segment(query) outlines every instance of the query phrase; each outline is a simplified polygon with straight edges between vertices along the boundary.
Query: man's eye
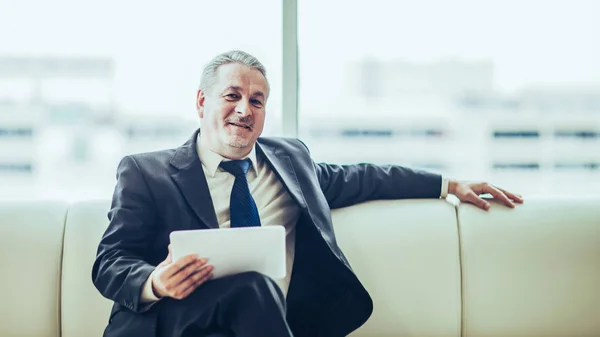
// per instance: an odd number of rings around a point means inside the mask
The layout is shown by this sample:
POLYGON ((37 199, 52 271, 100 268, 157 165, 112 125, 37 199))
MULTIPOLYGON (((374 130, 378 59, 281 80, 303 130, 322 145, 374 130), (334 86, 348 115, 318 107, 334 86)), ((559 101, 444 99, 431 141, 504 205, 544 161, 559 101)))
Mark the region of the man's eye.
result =
POLYGON ((251 100, 251 103, 256 106, 262 106, 262 102, 258 100, 251 100))
POLYGON ((228 99, 237 99, 239 96, 237 94, 233 94, 233 93, 231 94, 227 94, 226 97, 228 99))

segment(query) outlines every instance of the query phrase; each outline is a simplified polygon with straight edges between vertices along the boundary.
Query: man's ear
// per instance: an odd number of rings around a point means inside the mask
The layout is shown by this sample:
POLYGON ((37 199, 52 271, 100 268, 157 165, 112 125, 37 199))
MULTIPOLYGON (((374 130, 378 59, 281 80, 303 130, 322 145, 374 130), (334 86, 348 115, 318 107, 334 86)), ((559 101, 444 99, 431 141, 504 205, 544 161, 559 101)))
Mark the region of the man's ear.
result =
POLYGON ((196 105, 199 117, 202 118, 204 117, 204 108, 205 98, 205 94, 203 90, 199 89, 197 93, 197 96, 196 105))

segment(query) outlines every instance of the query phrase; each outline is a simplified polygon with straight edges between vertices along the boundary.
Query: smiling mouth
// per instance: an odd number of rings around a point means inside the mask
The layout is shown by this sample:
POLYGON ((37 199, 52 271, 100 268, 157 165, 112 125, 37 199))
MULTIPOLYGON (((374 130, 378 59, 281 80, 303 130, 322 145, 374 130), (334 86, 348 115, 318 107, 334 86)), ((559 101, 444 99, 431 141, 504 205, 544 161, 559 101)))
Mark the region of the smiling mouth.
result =
POLYGON ((250 130, 251 130, 251 127, 247 125, 234 123, 229 123, 227 124, 243 128, 250 130))

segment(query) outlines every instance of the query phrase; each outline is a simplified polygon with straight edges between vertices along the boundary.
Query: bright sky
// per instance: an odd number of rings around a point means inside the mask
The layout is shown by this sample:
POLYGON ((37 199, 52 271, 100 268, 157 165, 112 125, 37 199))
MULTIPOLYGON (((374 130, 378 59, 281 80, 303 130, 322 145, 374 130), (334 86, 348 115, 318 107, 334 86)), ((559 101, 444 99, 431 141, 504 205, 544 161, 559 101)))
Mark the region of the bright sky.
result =
MULTIPOLYGON (((330 85, 343 85, 336 80, 347 62, 369 56, 385 59, 397 58, 418 62, 428 62, 453 57, 477 60, 492 59, 495 65, 497 87, 508 91, 531 83, 555 84, 600 82, 600 1, 594 0, 428 0, 375 0, 363 1, 321 0, 299 0, 300 66, 303 85, 322 86, 324 93, 330 85)), ((117 66, 114 80, 108 93, 101 85, 81 85, 79 94, 93 96, 113 94, 118 104, 133 113, 193 113, 195 92, 202 66, 215 54, 233 48, 246 50, 261 59, 270 71, 273 94, 269 109, 279 110, 281 74, 281 4, 279 0, 232 1, 194 0, 162 2, 112 0, 97 2, 74 0, 0 0, 0 55, 52 56, 97 56, 113 58, 117 66)))

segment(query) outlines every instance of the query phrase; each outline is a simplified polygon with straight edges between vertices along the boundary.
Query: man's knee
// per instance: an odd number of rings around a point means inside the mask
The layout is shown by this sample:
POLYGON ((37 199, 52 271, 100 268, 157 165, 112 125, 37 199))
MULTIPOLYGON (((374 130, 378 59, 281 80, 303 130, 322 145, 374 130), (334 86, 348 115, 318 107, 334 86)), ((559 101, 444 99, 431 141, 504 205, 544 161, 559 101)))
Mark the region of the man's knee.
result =
POLYGON ((258 299, 273 298, 279 302, 285 303, 285 299, 281 290, 274 280, 263 274, 256 272, 247 272, 228 276, 218 279, 209 281, 205 284, 201 285, 187 297, 182 300, 167 299, 163 306, 171 307, 176 307, 180 310, 187 310, 187 308, 200 308, 223 301, 229 301, 234 300, 238 297, 251 298, 258 299))
POLYGON ((254 271, 250 271, 248 272, 240 273, 233 276, 243 283, 256 284, 274 284, 275 286, 275 282, 269 277, 261 273, 254 271))
POLYGON ((238 290, 242 292, 250 292, 264 296, 270 295, 277 298, 283 302, 284 298, 282 291, 274 280, 267 276, 258 272, 252 272, 248 272, 242 273, 235 275, 238 290))

